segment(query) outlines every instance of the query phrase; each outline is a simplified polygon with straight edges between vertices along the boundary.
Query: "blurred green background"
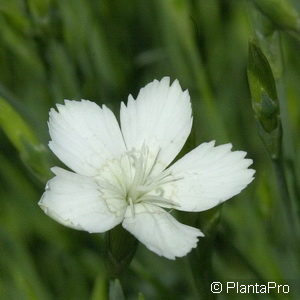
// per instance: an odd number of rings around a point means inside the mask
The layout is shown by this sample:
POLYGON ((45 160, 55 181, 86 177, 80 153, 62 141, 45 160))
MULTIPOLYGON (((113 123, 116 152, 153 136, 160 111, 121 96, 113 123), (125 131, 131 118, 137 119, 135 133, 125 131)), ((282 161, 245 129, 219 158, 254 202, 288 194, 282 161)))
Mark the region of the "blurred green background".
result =
POLYGON ((300 138, 300 83, 300 2, 280 0, 152 0, 1 0, 0 5, 0 262, 0 299, 89 299, 96 300, 109 299, 132 299, 275 299, 299 299, 300 291, 299 200, 300 138), (193 104, 194 122, 192 133, 182 154, 202 142, 216 140, 217 144, 231 142, 236 149, 247 151, 257 172, 255 181, 243 192, 216 209, 193 215, 181 213, 178 217, 184 222, 202 228, 207 236, 199 241, 198 248, 186 257, 172 261, 157 256, 140 245, 130 266, 120 277, 120 281, 109 282, 105 266, 105 235, 91 234, 66 228, 47 217, 37 205, 47 180, 51 177, 49 166, 62 165, 47 148, 49 137, 47 126, 48 110, 65 99, 89 99, 108 106, 118 113, 120 102, 125 101, 130 92, 135 96, 141 87, 155 78, 159 79, 166 75, 179 80, 183 88, 190 91, 193 104), (290 285, 290 294, 272 293, 268 295, 212 294, 208 288, 213 281, 235 281, 264 284, 269 281, 290 285), (265 82, 272 81, 272 74, 259 70, 270 65, 273 72, 279 98, 267 102, 277 110, 266 115, 259 101, 265 82), (283 129, 282 150, 272 161, 270 146, 264 146, 271 138, 279 143, 280 117, 283 129), (253 42, 264 58, 254 55, 248 64, 248 41, 253 42), (251 86, 250 94, 247 79, 247 73, 257 76, 258 86, 251 86), (261 125, 265 119, 277 120, 273 128, 267 132, 261 125), (258 103, 254 114, 251 105, 251 98, 258 103))

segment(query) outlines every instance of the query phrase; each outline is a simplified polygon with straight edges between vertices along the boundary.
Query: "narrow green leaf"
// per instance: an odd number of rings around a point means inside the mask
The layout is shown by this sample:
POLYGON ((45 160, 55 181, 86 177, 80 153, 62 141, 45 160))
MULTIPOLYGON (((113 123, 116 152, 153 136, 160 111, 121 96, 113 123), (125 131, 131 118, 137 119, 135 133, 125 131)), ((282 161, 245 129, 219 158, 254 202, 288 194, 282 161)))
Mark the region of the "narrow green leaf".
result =
POLYGON ((146 300, 145 296, 140 292, 138 295, 138 300, 146 300))
POLYGON ((255 5, 259 8, 261 12, 269 18, 273 23, 276 26, 280 29, 297 32, 300 33, 300 19, 298 14, 291 4, 288 0, 254 0, 255 5))
POLYGON ((31 173, 35 176, 42 182, 46 182, 51 176, 50 170, 50 166, 48 158, 48 152, 46 148, 43 144, 39 143, 40 144, 32 144, 28 143, 28 141, 24 139, 22 139, 23 145, 24 145, 24 149, 20 154, 22 160, 31 173))
POLYGON ((20 152, 24 151, 24 145, 22 140, 26 140, 28 143, 36 145, 38 141, 35 135, 29 126, 24 120, 14 109, 4 98, 0 98, 0 124, 3 130, 11 142, 18 150, 20 152))
POLYGON ((31 13, 35 18, 42 18, 44 17, 48 14, 51 3, 51 0, 45 0, 41 1, 37 0, 28 0, 27 2, 31 13))
POLYGON ((110 282, 109 291, 109 300, 125 300, 124 294, 122 288, 122 287, 119 280, 118 279, 114 279, 116 280, 110 282))
POLYGON ((95 281, 95 282, 92 294, 90 300, 103 300, 107 299, 106 292, 107 292, 106 287, 106 281, 104 276, 98 275, 95 281))
POLYGON ((10 141, 18 151, 21 158, 24 163, 28 168, 37 178, 43 182, 47 180, 50 175, 48 158, 47 157, 47 151, 44 145, 40 143, 33 130, 15 109, 4 99, 0 97, 0 126, 10 141))

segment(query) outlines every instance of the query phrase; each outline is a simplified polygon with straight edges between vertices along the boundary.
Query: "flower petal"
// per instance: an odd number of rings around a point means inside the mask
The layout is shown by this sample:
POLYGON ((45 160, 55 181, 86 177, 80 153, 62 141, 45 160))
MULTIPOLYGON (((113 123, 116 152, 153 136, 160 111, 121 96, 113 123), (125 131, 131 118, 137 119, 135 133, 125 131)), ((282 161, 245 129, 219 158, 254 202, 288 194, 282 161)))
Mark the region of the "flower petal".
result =
POLYGON ((165 77, 160 81, 155 80, 140 90, 136 100, 130 95, 126 106, 122 102, 120 115, 121 123, 121 128, 128 151, 134 148, 138 150, 144 145, 148 146, 151 151, 155 151, 154 156, 159 152, 157 162, 156 171, 161 170, 168 166, 180 151, 190 133, 192 124, 190 97, 188 91, 183 91, 176 79, 170 87, 170 77, 165 77))
POLYGON ((201 211, 209 209, 238 194, 253 180, 254 170, 248 168, 252 163, 252 159, 245 159, 246 152, 240 151, 231 151, 232 145, 226 144, 214 147, 214 142, 203 143, 172 165, 169 169, 175 177, 180 179, 175 182, 167 184, 163 187, 165 193, 164 197, 171 199, 179 205, 176 209, 186 211, 201 211))
POLYGON ((127 209, 122 226, 132 234, 149 249, 159 255, 171 259, 175 259, 175 257, 182 257, 192 250, 191 249, 196 247, 198 241, 198 237, 204 236, 201 231, 193 227, 188 226, 178 222, 174 217, 161 208, 150 204, 141 204, 143 203, 134 205, 134 217, 130 208, 127 209))
POLYGON ((109 209, 106 203, 101 197, 101 192, 99 191, 97 183, 91 178, 73 173, 57 167, 51 169, 57 175, 49 181, 46 186, 46 190, 39 203, 44 212, 58 222, 64 225, 75 229, 87 231, 91 233, 98 232, 104 232, 114 227, 122 221, 125 211, 125 207, 122 202, 119 202, 119 208, 118 213, 112 213, 109 209))
POLYGON ((50 134, 52 141, 49 142, 49 146, 59 159, 75 172, 82 175, 93 176, 97 174, 98 170, 106 159, 114 158, 126 150, 122 135, 117 121, 113 113, 105 106, 101 108, 96 104, 87 100, 77 101, 72 101, 66 100, 64 105, 57 105, 58 112, 53 109, 50 110, 49 127, 50 134))

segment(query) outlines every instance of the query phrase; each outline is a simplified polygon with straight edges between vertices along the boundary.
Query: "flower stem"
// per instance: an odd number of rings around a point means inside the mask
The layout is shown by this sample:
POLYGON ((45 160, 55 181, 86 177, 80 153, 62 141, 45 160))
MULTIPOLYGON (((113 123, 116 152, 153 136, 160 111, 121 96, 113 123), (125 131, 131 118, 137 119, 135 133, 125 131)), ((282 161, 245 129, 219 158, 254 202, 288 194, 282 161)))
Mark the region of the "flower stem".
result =
POLYGON ((282 200, 282 205, 284 202, 284 211, 286 211, 286 216, 291 228, 295 231, 297 227, 297 223, 295 213, 294 204, 291 197, 289 193, 287 182, 282 155, 280 155, 280 157, 276 159, 273 159, 272 161, 275 171, 280 197, 282 200))
POLYGON ((213 272, 212 267, 212 240, 210 237, 208 242, 207 240, 204 245, 204 242, 198 251, 198 249, 192 252, 188 257, 188 263, 192 274, 194 291, 196 299, 216 299, 216 295, 210 291, 210 285, 214 280, 213 272))
POLYGON ((210 285, 214 281, 215 277, 212 262, 213 259, 215 239, 217 234, 217 228, 220 220, 221 206, 216 208, 209 210, 211 211, 202 212, 201 215, 196 216, 194 220, 190 219, 191 223, 185 222, 193 226, 198 228, 202 228, 204 233, 206 237, 203 239, 201 239, 201 248, 200 246, 195 249, 189 254, 187 259, 190 271, 193 279, 192 284, 194 291, 195 295, 195 299, 216 299, 216 296, 213 292, 212 294, 210 285))

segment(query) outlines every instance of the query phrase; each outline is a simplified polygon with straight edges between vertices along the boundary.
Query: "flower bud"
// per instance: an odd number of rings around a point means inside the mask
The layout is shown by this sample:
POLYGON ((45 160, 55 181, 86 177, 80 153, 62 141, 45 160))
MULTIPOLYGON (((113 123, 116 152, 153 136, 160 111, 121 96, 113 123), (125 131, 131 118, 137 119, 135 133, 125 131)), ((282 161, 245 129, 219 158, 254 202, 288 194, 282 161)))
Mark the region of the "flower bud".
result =
POLYGON ((272 158, 277 158, 280 151, 281 137, 281 126, 279 104, 274 77, 269 63, 266 57, 258 46, 254 43, 250 42, 249 47, 248 69, 247 71, 249 84, 252 100, 252 105, 259 127, 259 132, 272 158))

